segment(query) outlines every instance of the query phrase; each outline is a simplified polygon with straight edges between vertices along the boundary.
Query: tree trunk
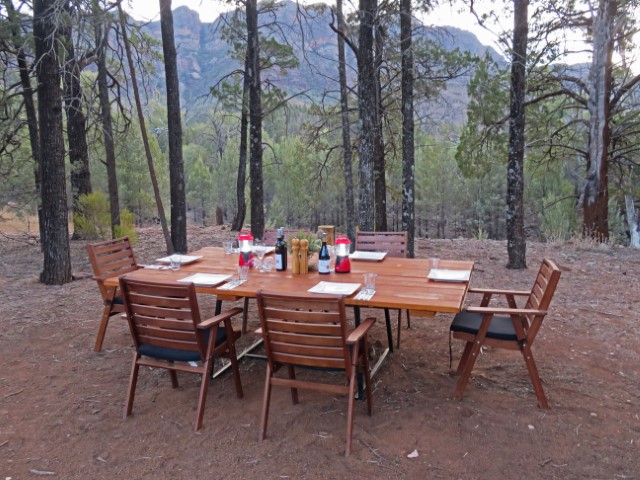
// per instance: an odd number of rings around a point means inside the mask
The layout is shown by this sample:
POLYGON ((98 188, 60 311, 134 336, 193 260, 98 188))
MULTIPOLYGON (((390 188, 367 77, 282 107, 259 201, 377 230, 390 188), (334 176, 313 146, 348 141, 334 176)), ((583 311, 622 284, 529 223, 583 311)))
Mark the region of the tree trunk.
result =
POLYGON ((259 40, 257 6, 257 0, 248 0, 246 8, 247 40, 247 53, 249 61, 249 72, 250 77, 249 102, 250 175, 251 197, 251 231, 255 238, 262 238, 265 224, 264 213, 263 171, 262 158, 262 121, 261 90, 259 48, 259 40))
POLYGON ((402 76, 401 80, 402 108, 402 229, 408 233, 407 253, 410 258, 415 257, 415 194, 414 187, 415 183, 414 134, 413 87, 412 23, 412 17, 411 0, 401 0, 400 5, 401 66, 402 76))
POLYGON ((615 0, 599 0, 598 11, 593 20, 593 48, 592 61, 589 78, 589 92, 588 107, 590 116, 589 123, 590 130, 588 154, 588 169, 583 198, 583 225, 585 234, 593 237, 601 241, 607 240, 609 236, 608 221, 608 157, 610 142, 610 129, 609 120, 612 83, 612 56, 614 44, 614 27, 617 5, 615 0))
POLYGON ((383 30, 376 16, 375 25, 375 49, 374 70, 376 109, 376 116, 374 138, 373 183, 374 181, 374 218, 375 230, 380 231, 388 231, 387 214, 386 186, 384 144, 382 124, 384 115, 382 102, 381 71, 384 43, 384 35, 383 30))
POLYGON ((130 44, 128 38, 126 27, 126 18, 120 2, 118 2, 118 11, 123 43, 125 47, 130 76, 130 80, 133 91, 140 128, 149 172, 159 217, 165 241, 167 253, 172 254, 174 250, 166 219, 156 175, 149 143, 145 120, 140 97, 137 81, 136 71, 134 66, 130 44))
POLYGON ((36 59, 36 70, 38 82, 38 106, 42 176, 41 193, 43 209, 43 229, 42 236, 43 242, 44 264, 39 280, 47 285, 62 284, 72 281, 68 224, 68 213, 65 174, 64 149, 62 122, 62 101, 56 44, 56 30, 54 5, 56 0, 34 0, 33 29, 36 59))
POLYGON ((120 226, 120 211, 115 152, 113 134, 110 100, 107 78, 106 50, 108 39, 108 32, 109 28, 99 22, 102 21, 99 16, 95 26, 95 39, 97 52, 97 79, 101 121, 106 164, 112 238, 116 238, 116 226, 120 226))
POLYGON ((34 99, 34 92, 31 84, 30 71, 24 48, 24 39, 20 37, 19 19, 11 0, 5 0, 4 3, 8 16, 11 27, 11 31, 14 48, 15 48, 23 99, 27 121, 31 151, 34 164, 33 168, 35 191, 37 199, 37 209, 40 241, 42 247, 43 220, 41 198, 40 151, 38 125, 38 121, 34 99))
POLYGON ((355 204, 353 178, 352 153, 351 146, 347 80, 346 71, 345 40, 342 35, 346 34, 344 20, 342 4, 342 0, 337 0, 336 4, 338 28, 340 33, 337 35, 338 55, 338 62, 340 89, 341 115, 342 125, 343 161, 343 170, 345 186, 345 196, 346 216, 347 236, 355 243, 355 226, 356 222, 355 213, 355 204))
POLYGON ((247 151, 248 117, 248 101, 250 84, 251 80, 248 74, 250 67, 248 51, 245 55, 245 65, 243 83, 240 129, 239 156, 238 170, 236 187, 237 209, 235 217, 232 224, 232 230, 238 231, 242 229, 246 213, 246 202, 245 195, 246 173, 247 151))
POLYGON ((171 209, 171 236, 174 250, 180 252, 188 252, 187 237, 187 222, 184 165, 182 151, 182 135, 180 101, 179 82, 174 35, 173 17, 171 9, 171 0, 160 0, 161 26, 162 39, 164 58, 167 101, 170 189, 171 209))
POLYGON ((360 17, 358 57, 358 106, 360 123, 359 164, 359 195, 358 218, 361 231, 370 231, 374 229, 374 196, 373 165, 375 149, 376 114, 377 106, 375 92, 373 45, 373 36, 374 20, 377 9, 377 0, 359 0, 359 13, 360 17))
MULTIPOLYGON (((70 172, 70 181, 72 197, 72 210, 74 214, 82 214, 79 205, 79 196, 91 194, 92 190, 89 165, 89 158, 86 134, 86 118, 83 111, 83 94, 80 75, 81 71, 80 65, 75 53, 71 20, 73 17, 71 13, 73 6, 68 3, 64 8, 69 14, 69 19, 61 30, 66 54, 63 77, 65 110, 67 119, 67 135, 69 150, 70 172)), ((74 230, 73 239, 80 239, 80 235, 74 230)))
POLYGON ((630 245, 632 248, 639 249, 640 247, 640 226, 638 223, 638 216, 636 213, 633 196, 629 195, 625 195, 626 213, 629 230, 630 240, 630 245))
POLYGON ((528 25, 528 0, 514 0, 514 21, 512 62, 511 67, 511 101, 509 123, 509 141, 507 183, 507 206, 506 217, 507 231, 508 261, 507 268, 518 269, 526 269, 526 242, 524 228, 524 173, 525 119, 526 68, 528 25))

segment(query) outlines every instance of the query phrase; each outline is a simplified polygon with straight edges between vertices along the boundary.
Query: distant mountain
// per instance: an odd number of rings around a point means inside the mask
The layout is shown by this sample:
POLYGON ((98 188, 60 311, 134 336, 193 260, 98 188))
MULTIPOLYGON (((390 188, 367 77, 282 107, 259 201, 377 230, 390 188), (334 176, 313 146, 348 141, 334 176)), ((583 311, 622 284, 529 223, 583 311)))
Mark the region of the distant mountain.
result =
MULTIPOLYGON (((287 0, 283 2, 275 14, 279 25, 279 31, 293 47, 301 66, 287 72, 285 77, 278 76, 276 72, 266 72, 267 77, 290 95, 307 90, 309 95, 318 98, 324 91, 337 91, 337 37, 330 27, 331 13, 328 8, 315 8, 309 12, 305 22, 298 21, 296 4, 287 0)), ((212 23, 201 23, 198 13, 184 6, 173 10, 175 38, 178 55, 181 95, 182 102, 186 106, 207 94, 212 86, 227 74, 242 67, 230 54, 230 46, 222 39, 221 28, 234 12, 224 14, 212 23)), ((434 40, 448 50, 458 49, 482 56, 487 52, 496 59, 501 58, 495 50, 480 43, 473 33, 453 27, 424 27, 419 30, 426 38, 434 40)), ((454 110, 464 115, 466 111, 466 80, 452 85, 451 99, 457 106, 454 110)), ((144 27, 147 33, 160 41, 161 37, 160 22, 151 22, 144 27)), ((353 80, 356 74, 356 65, 353 55, 349 55, 349 74, 353 80)), ((163 76, 164 68, 161 63, 157 65, 159 73, 157 87, 164 90, 163 76)), ((264 24, 275 19, 273 15, 261 15, 260 23, 264 24)), ((455 123, 465 119, 456 115, 455 123)))

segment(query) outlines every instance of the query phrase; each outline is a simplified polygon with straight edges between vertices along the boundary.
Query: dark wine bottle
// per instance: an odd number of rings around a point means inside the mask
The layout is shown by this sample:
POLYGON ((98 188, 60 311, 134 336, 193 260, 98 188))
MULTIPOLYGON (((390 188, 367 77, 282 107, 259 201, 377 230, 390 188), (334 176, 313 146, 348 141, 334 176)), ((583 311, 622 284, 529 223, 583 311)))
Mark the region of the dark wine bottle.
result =
POLYGON ((287 271, 287 246, 286 242, 284 238, 284 227, 279 228, 277 233, 278 237, 275 247, 275 262, 277 271, 287 271))
POLYGON ((322 243, 318 258, 318 274, 330 274, 330 257, 329 250, 327 244, 327 234, 322 232, 322 243))

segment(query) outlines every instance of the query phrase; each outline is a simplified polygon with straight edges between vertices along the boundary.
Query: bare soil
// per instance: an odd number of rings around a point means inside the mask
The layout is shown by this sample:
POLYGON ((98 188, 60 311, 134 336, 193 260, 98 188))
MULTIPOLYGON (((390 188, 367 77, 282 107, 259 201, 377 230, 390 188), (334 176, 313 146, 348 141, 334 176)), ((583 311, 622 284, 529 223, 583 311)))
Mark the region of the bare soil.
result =
MULTIPOLYGON (((34 239, 25 234, 0 235, 0 368, 0 479, 40 477, 72 479, 294 478, 323 479, 383 478, 508 479, 627 479, 640 477, 640 417, 638 301, 640 261, 637 250, 583 243, 550 244, 528 243, 528 270, 507 271, 505 242, 462 240, 418 240, 417 256, 475 260, 474 286, 529 289, 543 256, 554 258, 564 271, 552 307, 533 348, 551 409, 539 409, 520 353, 486 349, 479 359, 462 401, 451 400, 456 380, 449 367, 448 327, 452 316, 440 314, 432 318, 413 318, 410 330, 403 319, 402 347, 390 356, 374 380, 374 414, 368 418, 363 401, 356 404, 353 451, 349 458, 344 458, 346 399, 301 391, 299 406, 292 405, 287 391, 274 391, 267 439, 260 444, 257 439, 265 366, 260 360, 244 360, 240 365, 245 398, 237 400, 230 374, 215 379, 210 386, 203 428, 198 434, 193 429, 198 388, 198 376, 180 376, 181 388, 173 390, 165 371, 142 370, 132 417, 122 418, 131 358, 130 338, 125 322, 113 316, 101 354, 93 351, 102 305, 91 273, 83 242, 72 242, 73 269, 80 279, 62 286, 44 286, 37 281, 43 258, 34 239)), ((139 263, 149 262, 165 253, 158 229, 141 229, 136 250, 139 263)), ((217 245, 233 235, 226 228, 189 228, 190 248, 217 245)), ((385 341, 384 322, 378 322, 371 333, 378 350, 385 341)), ((462 350, 459 342, 453 344, 454 368, 462 350)), ((249 315, 252 328, 258 326, 254 304, 249 315)), ((203 309, 213 308, 211 299, 203 298, 203 309)), ((254 340, 250 333, 241 342, 254 340)))

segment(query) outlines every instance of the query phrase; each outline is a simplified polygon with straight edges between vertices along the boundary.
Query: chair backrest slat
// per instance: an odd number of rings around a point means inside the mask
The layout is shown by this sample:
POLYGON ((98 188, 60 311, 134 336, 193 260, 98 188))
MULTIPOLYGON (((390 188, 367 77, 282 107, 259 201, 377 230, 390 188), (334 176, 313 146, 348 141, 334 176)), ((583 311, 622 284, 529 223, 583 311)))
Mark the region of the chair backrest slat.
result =
POLYGON ((137 349, 142 345, 200 352, 201 358, 205 357, 206 342, 203 334, 196 326, 201 322, 194 284, 178 283, 179 282, 165 283, 128 279, 126 275, 120 279, 130 329, 137 349))
POLYGON ((121 275, 137 269, 137 264, 133 250, 128 237, 124 237, 116 239, 105 241, 87 245, 87 249, 95 276, 110 276, 121 275))
POLYGON ((408 240, 407 232, 369 232, 361 231, 356 233, 356 250, 360 251, 377 252, 386 252, 389 257, 406 257, 408 254, 407 246, 408 240))
MULTIPOLYGON (((548 310, 560 278, 561 272, 557 265, 551 259, 544 259, 535 280, 530 294, 524 309, 548 310)), ((527 322, 523 322, 528 340, 532 342, 541 326, 544 316, 530 316, 526 316, 527 322)))
POLYGON ((311 367, 342 369, 349 373, 351 366, 349 350, 346 344, 346 317, 344 301, 341 297, 322 295, 299 295, 260 291, 257 296, 261 324, 266 341, 265 346, 269 363, 281 363, 311 367))

